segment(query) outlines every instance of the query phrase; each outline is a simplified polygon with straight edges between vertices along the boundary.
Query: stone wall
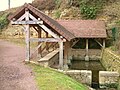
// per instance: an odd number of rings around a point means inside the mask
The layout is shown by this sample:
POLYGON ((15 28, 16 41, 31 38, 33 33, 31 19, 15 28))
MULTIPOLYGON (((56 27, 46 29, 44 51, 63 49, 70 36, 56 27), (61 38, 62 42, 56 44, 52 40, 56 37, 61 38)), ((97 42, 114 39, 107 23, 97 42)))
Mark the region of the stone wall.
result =
POLYGON ((119 79, 119 73, 118 72, 104 71, 100 71, 99 74, 99 82, 100 88, 117 88, 119 79))
POLYGON ((120 56, 118 56, 108 49, 105 49, 102 54, 102 60, 101 61, 104 67, 109 71, 116 71, 120 73, 120 56))
MULTIPOLYGON (((104 49, 106 50, 103 50, 101 62, 108 72, 109 71, 115 71, 119 73, 120 75, 120 56, 118 56, 113 52, 108 49, 104 49)), ((119 81, 119 88, 118 86, 119 89, 117 90, 120 90, 120 80, 119 81)), ((120 77, 118 78, 120 79, 120 77)))
MULTIPOLYGON (((84 60, 85 59, 86 51, 85 49, 71 49, 71 52, 69 56, 72 56, 72 59, 79 60, 84 60)), ((99 49, 89 49, 88 53, 90 60, 99 60, 101 55, 101 50, 99 49)))
POLYGON ((88 70, 67 70, 69 71, 65 71, 64 73, 78 81, 78 82, 89 85, 90 86, 91 86, 92 80, 92 72, 88 70))

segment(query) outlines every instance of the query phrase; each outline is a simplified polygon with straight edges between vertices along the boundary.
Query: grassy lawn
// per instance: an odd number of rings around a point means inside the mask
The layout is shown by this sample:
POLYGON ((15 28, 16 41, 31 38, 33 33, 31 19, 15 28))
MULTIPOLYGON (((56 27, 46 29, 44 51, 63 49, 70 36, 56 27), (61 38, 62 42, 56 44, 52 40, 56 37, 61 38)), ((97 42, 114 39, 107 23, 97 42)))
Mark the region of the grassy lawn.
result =
POLYGON ((33 69, 33 71, 35 74, 35 78, 38 86, 40 90, 88 90, 85 86, 77 82, 71 78, 66 75, 63 74, 59 72, 52 70, 51 69, 42 67, 34 64, 30 64, 30 65, 33 69))

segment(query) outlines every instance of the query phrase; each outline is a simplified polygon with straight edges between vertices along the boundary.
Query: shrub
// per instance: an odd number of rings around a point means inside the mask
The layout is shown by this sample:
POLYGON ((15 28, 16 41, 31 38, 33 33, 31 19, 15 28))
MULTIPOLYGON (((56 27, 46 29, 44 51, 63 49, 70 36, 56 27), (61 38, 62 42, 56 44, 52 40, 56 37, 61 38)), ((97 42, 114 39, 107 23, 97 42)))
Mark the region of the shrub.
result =
POLYGON ((8 14, 3 14, 2 16, 1 14, 0 21, 0 30, 1 30, 7 26, 8 25, 8 21, 7 18, 8 14))
POLYGON ((81 14, 82 14, 83 18, 88 19, 95 19, 97 15, 103 4, 103 1, 101 0, 78 0, 79 2, 81 14))
POLYGON ((98 9, 97 8, 93 6, 84 5, 79 9, 81 10, 81 14, 82 14, 84 18, 89 19, 95 19, 97 15, 98 9))
POLYGON ((60 18, 61 12, 62 11, 59 10, 55 11, 54 15, 55 19, 56 19, 60 18))

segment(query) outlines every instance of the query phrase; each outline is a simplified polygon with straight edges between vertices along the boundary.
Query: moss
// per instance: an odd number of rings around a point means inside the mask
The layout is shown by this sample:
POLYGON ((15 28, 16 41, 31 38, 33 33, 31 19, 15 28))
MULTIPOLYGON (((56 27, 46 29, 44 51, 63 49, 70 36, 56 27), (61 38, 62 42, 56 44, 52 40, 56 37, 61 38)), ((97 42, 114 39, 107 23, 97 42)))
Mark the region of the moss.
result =
POLYGON ((117 90, 120 90, 120 79, 119 82, 117 90))

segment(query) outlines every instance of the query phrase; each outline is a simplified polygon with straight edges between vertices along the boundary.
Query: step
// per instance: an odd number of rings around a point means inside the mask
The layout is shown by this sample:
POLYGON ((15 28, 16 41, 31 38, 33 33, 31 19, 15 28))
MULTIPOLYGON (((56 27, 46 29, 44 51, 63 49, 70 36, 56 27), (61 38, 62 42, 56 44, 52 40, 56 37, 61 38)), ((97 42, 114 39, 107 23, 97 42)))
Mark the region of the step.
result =
POLYGON ((39 60, 37 61, 41 64, 40 65, 47 67, 53 65, 51 64, 55 64, 53 63, 58 60, 55 60, 59 58, 58 57, 59 49, 57 49, 49 53, 45 56, 39 60))

